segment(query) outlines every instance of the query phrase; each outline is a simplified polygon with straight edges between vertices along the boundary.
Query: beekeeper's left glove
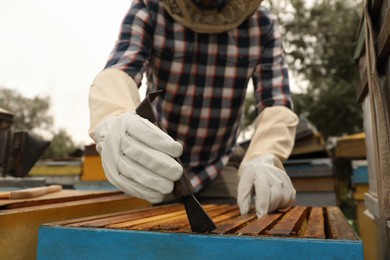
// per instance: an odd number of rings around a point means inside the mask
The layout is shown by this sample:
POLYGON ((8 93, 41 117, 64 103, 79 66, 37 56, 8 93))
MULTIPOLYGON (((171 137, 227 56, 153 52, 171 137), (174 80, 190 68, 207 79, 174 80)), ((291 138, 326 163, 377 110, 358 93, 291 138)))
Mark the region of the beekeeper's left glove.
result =
POLYGON ((282 161, 286 160, 293 148, 298 117, 288 108, 280 106, 276 106, 264 109, 257 119, 256 124, 257 126, 248 149, 238 171, 239 176, 238 195, 237 201, 240 209, 241 214, 247 214, 252 206, 252 196, 254 192, 256 213, 259 218, 266 214, 275 210, 289 206, 295 201, 295 190, 288 175, 286 173, 283 166, 282 161))
POLYGON ((281 164, 280 160, 272 154, 265 154, 255 158, 250 161, 242 163, 239 168, 240 180, 238 188, 238 203, 242 214, 246 213, 250 210, 252 203, 252 194, 254 194, 256 213, 258 217, 262 216, 277 209, 284 208, 290 205, 294 202, 296 192, 289 177, 283 169, 276 166, 281 164))

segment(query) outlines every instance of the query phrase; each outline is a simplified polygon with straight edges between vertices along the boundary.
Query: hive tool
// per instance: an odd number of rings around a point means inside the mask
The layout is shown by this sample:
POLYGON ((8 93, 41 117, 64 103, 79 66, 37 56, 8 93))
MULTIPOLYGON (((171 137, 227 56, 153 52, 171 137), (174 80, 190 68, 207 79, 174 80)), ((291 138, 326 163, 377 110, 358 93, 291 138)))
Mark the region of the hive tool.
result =
MULTIPOLYGON (((182 177, 178 180, 174 182, 174 186, 173 193, 176 199, 180 200, 184 205, 188 220, 192 231, 198 233, 206 233, 211 231, 216 228, 215 224, 202 207, 201 205, 195 197, 193 191, 192 186, 188 178, 188 176, 183 166, 183 173, 182 177)), ((156 125, 165 132, 167 132, 164 126, 157 120, 152 107, 152 101, 164 92, 161 90, 149 93, 136 109, 136 113, 140 116, 148 120, 156 125)), ((174 158, 179 162, 181 166, 182 164, 179 158, 174 158)))

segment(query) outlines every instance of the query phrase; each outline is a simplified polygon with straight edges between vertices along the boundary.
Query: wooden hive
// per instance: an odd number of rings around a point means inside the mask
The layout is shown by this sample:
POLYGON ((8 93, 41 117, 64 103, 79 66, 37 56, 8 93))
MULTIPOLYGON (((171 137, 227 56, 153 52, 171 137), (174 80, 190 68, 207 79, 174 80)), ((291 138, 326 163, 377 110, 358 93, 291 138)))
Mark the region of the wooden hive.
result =
POLYGON ((286 259, 363 259, 362 243, 349 225, 341 211, 336 207, 316 207, 296 206, 286 210, 267 215, 257 220, 255 213, 240 215, 237 205, 204 205, 204 208, 218 227, 209 234, 198 234, 191 232, 184 208, 179 203, 150 209, 125 212, 47 224, 40 227, 38 247, 38 259, 172 259, 245 259, 249 258, 286 259))
POLYGON ((122 212, 126 210, 150 207, 150 203, 124 194, 118 191, 91 191, 69 190, 65 190, 36 197, 23 199, 0 199, 0 259, 14 259, 35 259, 37 251, 38 230, 41 224, 57 221, 62 221, 90 216, 95 216, 118 212, 122 212))
MULTIPOLYGON (((360 84, 356 84, 357 101, 361 103, 364 126, 364 131, 366 135, 365 141, 367 152, 369 187, 369 192, 364 194, 365 205, 378 230, 377 243, 374 243, 377 248, 379 258, 384 259, 390 259, 390 166, 389 162, 390 148, 390 37, 390 0, 373 0, 371 1, 364 1, 365 4, 362 11, 362 17, 359 26, 356 48, 354 57, 359 70, 360 78, 360 84)), ((368 232, 372 233, 371 229, 368 232)))

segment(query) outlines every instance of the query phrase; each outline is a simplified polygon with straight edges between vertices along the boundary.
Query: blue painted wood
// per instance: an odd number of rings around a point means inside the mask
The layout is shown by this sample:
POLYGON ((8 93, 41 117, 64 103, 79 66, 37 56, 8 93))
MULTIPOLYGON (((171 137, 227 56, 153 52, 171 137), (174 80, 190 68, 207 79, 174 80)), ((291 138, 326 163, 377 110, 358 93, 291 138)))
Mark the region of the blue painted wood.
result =
POLYGON ((62 260, 81 259, 86 260, 91 259, 95 260, 100 259, 159 259, 216 259, 220 260, 231 259, 339 259, 345 260, 349 259, 358 260, 363 259, 363 249, 361 241, 322 240, 318 239, 255 237, 223 236, 173 233, 104 229, 71 228, 54 226, 41 226, 39 230, 37 260, 51 259, 62 260))
POLYGON ((360 166, 353 169, 352 176, 352 183, 355 184, 368 184, 369 180, 368 175, 368 166, 360 166))

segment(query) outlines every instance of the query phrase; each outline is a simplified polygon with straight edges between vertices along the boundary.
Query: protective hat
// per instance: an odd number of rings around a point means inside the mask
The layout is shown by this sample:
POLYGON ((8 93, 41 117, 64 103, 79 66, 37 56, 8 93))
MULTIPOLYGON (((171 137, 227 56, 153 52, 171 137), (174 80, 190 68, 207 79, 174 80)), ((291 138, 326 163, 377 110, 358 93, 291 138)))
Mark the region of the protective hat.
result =
POLYGON ((212 10, 199 8, 192 0, 162 0, 165 8, 175 21, 192 30, 201 33, 218 33, 238 27, 246 18, 253 14, 263 0, 229 0, 221 10, 213 9, 212 10))

